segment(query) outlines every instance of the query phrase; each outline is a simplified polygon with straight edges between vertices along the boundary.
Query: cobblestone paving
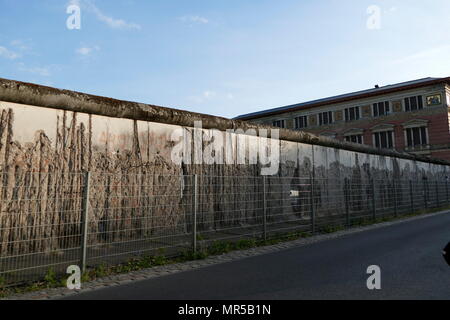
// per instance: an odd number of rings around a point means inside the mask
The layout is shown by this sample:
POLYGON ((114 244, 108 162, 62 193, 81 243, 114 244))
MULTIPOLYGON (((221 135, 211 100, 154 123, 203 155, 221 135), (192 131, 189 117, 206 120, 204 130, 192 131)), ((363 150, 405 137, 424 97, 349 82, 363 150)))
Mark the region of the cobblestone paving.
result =
POLYGON ((66 288, 55 288, 19 295, 9 297, 2 300, 41 300, 56 299, 88 291, 101 289, 101 288, 126 284, 134 281, 138 281, 177 273, 205 267, 217 264, 229 262, 278 251, 319 242, 357 233, 415 220, 436 216, 437 215, 450 213, 450 211, 444 211, 436 213, 423 215, 410 218, 367 226, 354 228, 333 233, 320 235, 277 244, 238 251, 234 251, 226 254, 209 257, 203 260, 190 261, 145 269, 124 274, 115 275, 106 277, 82 284, 82 290, 70 290, 66 288))

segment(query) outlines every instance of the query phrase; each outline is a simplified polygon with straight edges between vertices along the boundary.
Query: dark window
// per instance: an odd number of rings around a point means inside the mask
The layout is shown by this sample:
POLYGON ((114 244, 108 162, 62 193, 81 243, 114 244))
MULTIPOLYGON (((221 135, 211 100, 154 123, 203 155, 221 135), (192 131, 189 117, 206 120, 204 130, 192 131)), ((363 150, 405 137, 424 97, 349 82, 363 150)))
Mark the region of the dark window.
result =
POLYGON ((360 119, 360 111, 359 107, 351 107, 353 108, 349 108, 345 109, 345 120, 348 121, 352 121, 360 119))
POLYGON ((427 139, 427 132, 426 127, 422 127, 421 130, 421 134, 422 144, 427 144, 429 143, 427 139))
POLYGON ((375 146, 378 148, 391 149, 393 148, 393 131, 387 131, 383 132, 378 132, 374 133, 375 146))
POLYGON ((349 135, 351 136, 346 136, 345 139, 347 142, 351 142, 356 143, 363 144, 363 136, 361 135, 349 135))
POLYGON ((285 128, 285 120, 276 120, 278 121, 274 121, 273 124, 274 127, 285 128))
POLYGON ((307 116, 300 116, 295 118, 295 129, 300 129, 307 128, 308 126, 307 116))
POLYGON ((417 100, 415 98, 411 98, 413 99, 410 99, 411 109, 412 110, 417 110, 417 100))
POLYGON ((327 125, 332 123, 333 122, 332 113, 331 111, 327 112, 324 112, 319 114, 319 125, 327 125))
POLYGON ((407 140, 407 146, 413 146, 414 144, 413 145, 412 131, 409 129, 406 130, 407 140))
POLYGON ((407 143, 408 147, 423 146, 428 144, 426 131, 426 127, 420 127, 416 128, 410 128, 406 129, 406 131, 407 143))
POLYGON ((405 111, 412 111, 419 110, 423 109, 423 103, 422 96, 420 95, 418 96, 417 96, 405 98, 405 111))
POLYGON ((389 114, 390 110, 390 105, 389 101, 385 101, 385 102, 374 103, 373 106, 373 113, 374 117, 383 116, 389 114))

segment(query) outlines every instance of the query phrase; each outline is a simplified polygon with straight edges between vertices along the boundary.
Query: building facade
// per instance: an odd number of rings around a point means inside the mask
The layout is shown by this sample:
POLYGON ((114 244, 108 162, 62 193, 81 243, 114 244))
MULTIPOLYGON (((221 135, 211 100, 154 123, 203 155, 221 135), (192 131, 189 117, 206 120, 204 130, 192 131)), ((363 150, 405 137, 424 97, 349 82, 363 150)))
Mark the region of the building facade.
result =
POLYGON ((450 160, 450 77, 446 78, 427 78, 361 91, 323 99, 267 110, 239 116, 235 118, 261 124, 267 124, 283 128, 306 131, 314 134, 345 141, 369 145, 383 149, 393 149, 403 152, 450 160))

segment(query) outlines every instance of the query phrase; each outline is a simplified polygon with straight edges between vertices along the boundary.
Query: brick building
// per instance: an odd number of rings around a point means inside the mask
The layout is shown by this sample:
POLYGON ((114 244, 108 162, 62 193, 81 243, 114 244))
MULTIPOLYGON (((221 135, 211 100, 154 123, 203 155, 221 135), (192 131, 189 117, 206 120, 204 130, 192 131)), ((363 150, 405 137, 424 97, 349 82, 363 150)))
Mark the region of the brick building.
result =
POLYGON ((413 153, 443 159, 450 160, 450 77, 445 78, 428 78, 405 82, 342 95, 276 108, 239 116, 235 119, 266 124, 289 129, 301 130, 315 134, 346 141, 365 144, 380 148, 393 149, 402 152, 413 153))

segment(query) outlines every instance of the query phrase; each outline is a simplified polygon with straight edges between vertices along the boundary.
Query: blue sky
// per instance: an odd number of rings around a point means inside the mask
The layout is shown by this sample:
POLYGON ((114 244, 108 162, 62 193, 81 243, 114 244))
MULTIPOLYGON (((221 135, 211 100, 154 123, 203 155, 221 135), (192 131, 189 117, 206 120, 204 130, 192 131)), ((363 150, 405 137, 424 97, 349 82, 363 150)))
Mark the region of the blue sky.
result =
POLYGON ((281 106, 372 87, 376 84, 383 85, 431 76, 436 77, 450 76, 450 1, 446 0, 357 0, 302 1, 246 0, 42 0, 36 1, 14 0, 0 0, 0 77, 31 82, 121 99, 160 105, 228 117, 272 107, 281 106), (81 30, 68 30, 66 8, 71 2, 81 7, 81 30), (369 29, 366 24, 371 15, 367 11, 372 4, 381 9, 380 29, 369 29))

